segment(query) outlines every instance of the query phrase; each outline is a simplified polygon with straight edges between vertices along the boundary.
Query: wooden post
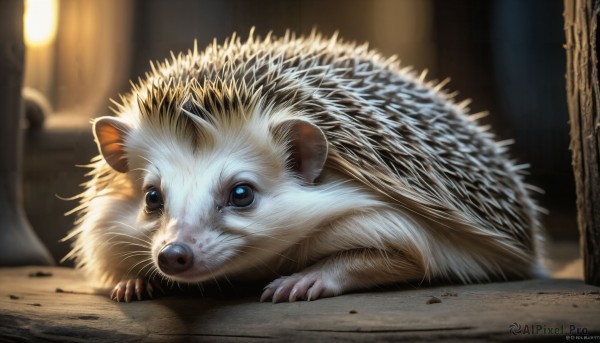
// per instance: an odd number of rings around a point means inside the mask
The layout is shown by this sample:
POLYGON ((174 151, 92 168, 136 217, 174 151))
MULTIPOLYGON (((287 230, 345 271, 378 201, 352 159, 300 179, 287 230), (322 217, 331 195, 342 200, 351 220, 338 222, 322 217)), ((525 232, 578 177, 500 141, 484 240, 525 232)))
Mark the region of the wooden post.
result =
POLYGON ((568 106, 570 115, 572 163, 575 177, 578 214, 578 223, 581 240, 581 248, 584 261, 584 268, 585 282, 594 285, 600 285, 600 169, 599 165, 600 153, 600 90, 598 68, 597 26, 600 10, 600 0, 564 0, 565 8, 564 13, 565 25, 567 64, 566 69, 568 106))
POLYGON ((23 13, 23 0, 0 0, 0 7, 0 265, 53 264, 53 259, 31 228, 24 214, 22 201, 21 186, 22 133, 21 124, 23 109, 23 104, 21 96, 24 70, 23 13))

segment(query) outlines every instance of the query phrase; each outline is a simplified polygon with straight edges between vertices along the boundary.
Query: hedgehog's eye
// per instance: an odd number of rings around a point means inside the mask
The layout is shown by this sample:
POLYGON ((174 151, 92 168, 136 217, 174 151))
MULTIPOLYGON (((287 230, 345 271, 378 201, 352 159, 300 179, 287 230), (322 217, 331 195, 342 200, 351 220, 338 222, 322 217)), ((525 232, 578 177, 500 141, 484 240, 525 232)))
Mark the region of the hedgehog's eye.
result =
POLYGON ((162 196, 159 190, 151 185, 147 190, 145 197, 145 204, 146 202, 145 211, 148 213, 153 213, 163 208, 163 201, 162 196))
POLYGON ((254 200, 254 190, 252 186, 248 184, 239 184, 234 186, 230 193, 229 198, 229 205, 237 207, 246 207, 252 204, 254 200))

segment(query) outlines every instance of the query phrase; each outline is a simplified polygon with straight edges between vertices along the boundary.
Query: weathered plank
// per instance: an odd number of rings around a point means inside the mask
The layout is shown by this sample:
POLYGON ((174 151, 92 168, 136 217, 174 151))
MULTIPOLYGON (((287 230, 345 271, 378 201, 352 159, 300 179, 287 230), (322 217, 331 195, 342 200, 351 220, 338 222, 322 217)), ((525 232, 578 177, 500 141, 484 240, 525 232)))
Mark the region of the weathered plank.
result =
POLYGON ((567 64, 566 69, 568 107, 570 116, 572 161, 576 187, 578 215, 578 224, 581 238, 586 282, 595 285, 600 285, 600 90, 598 65, 597 24, 600 13, 600 0, 565 0, 565 9, 564 13, 565 25, 567 64))
POLYGON ((576 329, 600 336, 600 288, 584 284, 581 280, 556 279, 460 286, 442 286, 417 289, 412 286, 365 293, 353 294, 310 302, 272 304, 258 302, 258 294, 239 296, 205 296, 176 294, 149 301, 126 303, 114 303, 105 295, 96 295, 76 272, 67 268, 22 267, 0 269, 0 337, 12 341, 119 342, 204 341, 217 342, 242 341, 379 341, 452 340, 456 339, 502 341, 518 338, 564 341, 566 334, 576 329), (524 328, 532 326, 541 330, 559 328, 560 332, 548 334, 523 333, 524 328), (37 271, 52 272, 52 277, 29 277, 28 274, 37 271), (514 323, 521 326, 521 333, 513 336, 508 329, 514 323), (439 299, 439 303, 429 301, 433 296, 439 299), (56 292, 57 287, 65 291, 61 293, 56 292))

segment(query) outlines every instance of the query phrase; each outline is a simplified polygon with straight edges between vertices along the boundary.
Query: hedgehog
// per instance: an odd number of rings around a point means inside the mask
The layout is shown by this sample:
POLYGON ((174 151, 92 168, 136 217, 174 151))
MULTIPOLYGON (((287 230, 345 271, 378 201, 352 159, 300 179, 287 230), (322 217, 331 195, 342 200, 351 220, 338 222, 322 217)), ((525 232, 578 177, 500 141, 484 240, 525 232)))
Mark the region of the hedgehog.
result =
POLYGON ((531 278, 545 273, 541 260, 540 209, 523 177, 523 166, 510 159, 506 145, 477 123, 480 115, 468 113, 468 104, 455 102, 443 83, 434 82, 401 65, 396 57, 386 58, 366 44, 361 45, 317 33, 256 36, 252 31, 244 42, 235 34, 220 45, 216 40, 203 51, 194 48, 151 65, 151 71, 132 85, 132 91, 113 102, 115 115, 94 119, 93 130, 100 154, 91 161, 89 177, 79 198, 75 228, 64 240, 72 240, 72 251, 67 255, 97 288, 113 289, 109 297, 118 301, 152 298, 156 289, 175 284, 202 284, 227 280, 265 282, 260 301, 285 302, 312 300, 392 284, 445 282, 468 283, 531 278))

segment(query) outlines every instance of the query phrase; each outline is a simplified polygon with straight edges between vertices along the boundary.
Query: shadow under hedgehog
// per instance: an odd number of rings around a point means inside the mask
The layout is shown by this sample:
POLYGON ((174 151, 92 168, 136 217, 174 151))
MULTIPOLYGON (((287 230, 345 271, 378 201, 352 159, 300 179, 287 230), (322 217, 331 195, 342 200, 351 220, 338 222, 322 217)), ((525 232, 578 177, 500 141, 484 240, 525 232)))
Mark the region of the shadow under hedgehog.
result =
POLYGON ((266 280, 261 301, 311 300, 392 283, 446 280, 463 283, 525 278, 545 273, 540 261, 540 210, 530 196, 519 167, 508 159, 506 148, 476 124, 464 105, 456 105, 440 84, 429 83, 406 68, 368 48, 317 34, 256 37, 251 33, 245 43, 234 36, 222 45, 215 43, 202 52, 196 48, 157 65, 117 104, 116 117, 100 117, 93 124, 100 155, 92 160, 90 177, 80 198, 76 227, 67 238, 75 240, 69 255, 98 287, 114 287, 110 297, 118 301, 151 296, 160 283, 199 283, 216 280, 266 280))

